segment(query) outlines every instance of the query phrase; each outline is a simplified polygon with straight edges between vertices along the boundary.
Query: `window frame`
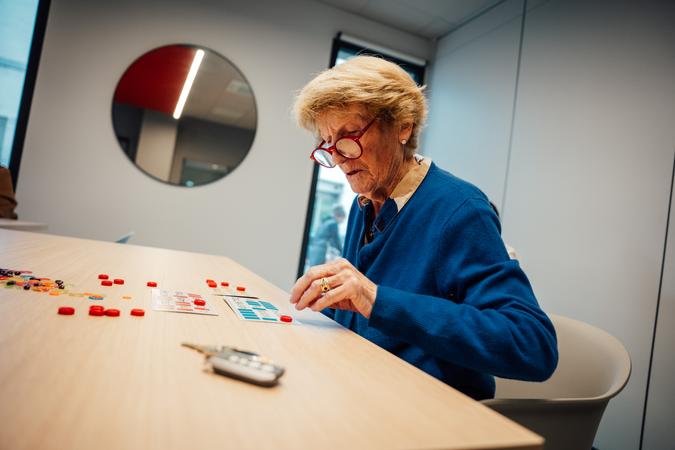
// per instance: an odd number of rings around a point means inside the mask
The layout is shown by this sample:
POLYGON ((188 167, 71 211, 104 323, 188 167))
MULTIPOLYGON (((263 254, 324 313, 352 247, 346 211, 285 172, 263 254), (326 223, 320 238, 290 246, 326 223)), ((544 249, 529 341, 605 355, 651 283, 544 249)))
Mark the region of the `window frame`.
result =
POLYGON ((12 144, 9 165, 14 190, 16 191, 18 178, 30 112, 43 45, 48 17, 51 3, 51 0, 39 0, 37 8, 26 71, 21 96, 14 137, 12 144))

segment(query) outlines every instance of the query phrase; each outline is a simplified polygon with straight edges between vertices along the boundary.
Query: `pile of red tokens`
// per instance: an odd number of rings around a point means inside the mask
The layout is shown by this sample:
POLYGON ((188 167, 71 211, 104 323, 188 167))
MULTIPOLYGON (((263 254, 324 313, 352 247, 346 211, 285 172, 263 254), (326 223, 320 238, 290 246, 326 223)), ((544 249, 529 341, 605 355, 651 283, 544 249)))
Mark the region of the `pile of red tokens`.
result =
POLYGON ((111 286, 114 284, 118 285, 122 285, 125 283, 124 279, 118 278, 116 278, 112 280, 109 279, 109 275, 105 274, 99 274, 97 279, 102 280, 100 285, 107 286, 111 286))
MULTIPOLYGON (((106 309, 101 305, 91 305, 89 309, 89 316, 99 316, 120 317, 120 309, 110 308, 106 309)), ((75 308, 68 306, 62 306, 58 308, 58 314, 63 315, 75 315, 75 308)), ((130 310, 130 315, 134 316, 141 317, 145 315, 144 309, 135 308, 130 310)))
MULTIPOLYGON (((211 288, 217 288, 218 284, 215 280, 211 279, 206 279, 206 281, 207 285, 211 288)), ((236 286, 236 290, 240 292, 243 292, 247 289, 243 286, 236 286)), ((223 281, 219 284, 224 287, 229 287, 230 283, 226 281, 223 281)))

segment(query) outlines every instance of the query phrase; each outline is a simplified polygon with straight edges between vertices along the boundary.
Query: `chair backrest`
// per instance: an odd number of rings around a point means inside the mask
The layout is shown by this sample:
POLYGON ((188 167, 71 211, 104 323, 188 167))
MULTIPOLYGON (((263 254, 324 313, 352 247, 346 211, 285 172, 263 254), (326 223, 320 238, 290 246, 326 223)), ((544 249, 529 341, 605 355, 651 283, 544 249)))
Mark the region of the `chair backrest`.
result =
POLYGON ((135 232, 134 231, 130 231, 130 232, 120 237, 114 241, 115 243, 126 244, 135 234, 135 232))
POLYGON ((528 382, 496 378, 496 398, 512 398, 586 400, 608 400, 620 392, 628 381, 631 370, 630 358, 624 346, 614 337, 605 331, 580 321, 566 317, 549 314, 557 333, 559 356, 558 366, 551 378, 544 382, 528 382))
POLYGON ((550 379, 544 382, 529 382, 496 378, 496 398, 484 401, 486 405, 544 437, 546 450, 591 449, 595 435, 606 406, 610 399, 621 391, 630 377, 631 367, 630 357, 621 343, 607 332, 577 320, 551 314, 550 317, 556 329, 558 339, 559 361, 558 366, 550 379))

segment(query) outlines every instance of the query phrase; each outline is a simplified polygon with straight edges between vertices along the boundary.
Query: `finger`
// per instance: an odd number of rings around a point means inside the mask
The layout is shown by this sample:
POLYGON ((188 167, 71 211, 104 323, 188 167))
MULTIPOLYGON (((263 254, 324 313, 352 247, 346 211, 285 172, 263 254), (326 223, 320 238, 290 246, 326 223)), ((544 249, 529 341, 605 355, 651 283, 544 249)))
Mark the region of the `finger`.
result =
MULTIPOLYGON (((340 307, 339 303, 343 301, 348 300, 353 296, 353 289, 350 289, 348 285, 343 284, 329 291, 311 305, 311 309, 314 311, 320 311, 326 308, 333 307, 340 307)), ((345 308, 337 308, 341 310, 345 308)))
POLYGON ((297 303, 303 294, 310 286, 314 280, 334 273, 330 271, 331 265, 327 264, 323 264, 321 265, 313 266, 301 277, 297 280, 294 286, 292 287, 290 301, 292 303, 297 303))
POLYGON ((296 310, 302 310, 317 299, 320 295, 320 286, 321 282, 320 279, 314 279, 311 283, 303 293, 296 303, 295 306, 296 310))
POLYGON ((325 278, 328 286, 332 287, 341 285, 343 276, 339 273, 334 275, 315 279, 300 297, 296 304, 296 309, 299 310, 303 309, 309 306, 323 295, 322 288, 322 279, 325 278))

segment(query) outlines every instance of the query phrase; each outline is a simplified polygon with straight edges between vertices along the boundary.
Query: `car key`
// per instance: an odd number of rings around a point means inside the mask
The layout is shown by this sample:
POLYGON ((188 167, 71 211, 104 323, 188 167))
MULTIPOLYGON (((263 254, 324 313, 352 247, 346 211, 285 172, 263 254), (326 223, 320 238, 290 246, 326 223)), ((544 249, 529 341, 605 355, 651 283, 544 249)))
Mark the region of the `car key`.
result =
POLYGON ((187 343, 183 343, 182 345, 200 352, 205 355, 211 368, 215 373, 259 385, 269 387, 276 385, 279 379, 285 372, 284 368, 261 356, 255 353, 227 346, 204 346, 187 343))

